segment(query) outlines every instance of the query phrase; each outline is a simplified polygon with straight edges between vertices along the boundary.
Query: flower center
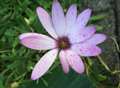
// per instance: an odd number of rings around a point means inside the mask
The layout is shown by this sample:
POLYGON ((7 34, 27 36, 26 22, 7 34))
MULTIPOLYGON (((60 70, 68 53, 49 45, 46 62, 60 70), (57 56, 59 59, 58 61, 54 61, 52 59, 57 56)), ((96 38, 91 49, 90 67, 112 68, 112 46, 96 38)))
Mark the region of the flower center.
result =
POLYGON ((57 43, 57 47, 60 49, 66 49, 70 48, 71 45, 69 41, 68 37, 60 37, 62 38, 58 38, 57 43))

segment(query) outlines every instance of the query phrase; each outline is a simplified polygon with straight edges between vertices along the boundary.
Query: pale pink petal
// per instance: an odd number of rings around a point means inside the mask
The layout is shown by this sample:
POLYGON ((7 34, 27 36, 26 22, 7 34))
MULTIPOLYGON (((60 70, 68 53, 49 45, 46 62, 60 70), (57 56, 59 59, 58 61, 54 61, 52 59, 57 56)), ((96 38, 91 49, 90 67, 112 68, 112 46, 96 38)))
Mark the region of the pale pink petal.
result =
POLYGON ((78 73, 83 73, 85 68, 84 67, 83 61, 81 60, 80 56, 76 55, 78 54, 76 53, 71 50, 67 50, 66 55, 67 59, 69 64, 72 68, 74 70, 78 73))
POLYGON ((105 41, 106 40, 106 36, 103 34, 94 34, 91 38, 84 42, 87 44, 92 45, 96 45, 101 43, 105 41))
POLYGON ((57 56, 58 52, 58 50, 56 49, 54 49, 50 51, 43 56, 38 62, 35 66, 32 72, 31 79, 34 80, 38 79, 39 78, 45 74, 49 69, 55 60, 57 56))
POLYGON ((81 56, 96 56, 100 54, 101 54, 101 49, 98 47, 94 45, 84 44, 75 44, 72 46, 72 50, 79 54, 81 56))
POLYGON ((65 23, 65 18, 63 10, 60 4, 57 0, 54 0, 52 8, 52 18, 53 24, 57 34, 59 35, 57 36, 61 36, 65 35, 66 26, 65 23))
POLYGON ((74 25, 75 25, 76 20, 77 16, 77 7, 74 3, 73 5, 71 5, 67 12, 66 16, 66 20, 67 30, 66 34, 71 33, 74 25))
POLYGON ((80 16, 79 14, 76 22, 76 26, 79 28, 77 29, 81 29, 84 28, 87 24, 90 18, 92 10, 91 12, 91 9, 87 8, 89 9, 84 10, 81 14, 80 12, 80 16))
POLYGON ((21 44, 22 44, 27 47, 32 49, 39 50, 46 50, 55 48, 56 46, 55 40, 45 35, 36 33, 24 33, 19 36, 19 37, 21 44))
POLYGON ((52 37, 57 38, 57 36, 54 29, 53 30, 52 20, 51 22, 51 17, 49 15, 43 8, 39 7, 36 9, 36 11, 38 16, 40 21, 41 21, 41 23, 44 27, 46 30, 52 37))
POLYGON ((69 37, 72 44, 82 42, 88 39, 92 36, 93 36, 96 30, 97 29, 93 26, 89 26, 87 27, 86 27, 81 30, 75 30, 70 34, 67 36, 69 37))
POLYGON ((69 66, 66 56, 66 52, 62 50, 59 55, 61 64, 64 72, 67 73, 69 72, 69 66))

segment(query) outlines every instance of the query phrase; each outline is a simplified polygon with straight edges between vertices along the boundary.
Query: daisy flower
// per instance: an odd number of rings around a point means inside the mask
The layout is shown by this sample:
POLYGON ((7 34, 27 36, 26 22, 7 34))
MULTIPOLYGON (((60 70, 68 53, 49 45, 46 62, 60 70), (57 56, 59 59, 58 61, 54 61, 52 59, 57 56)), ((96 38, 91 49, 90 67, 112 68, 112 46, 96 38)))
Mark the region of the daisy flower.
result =
POLYGON ((77 14, 77 8, 75 4, 71 5, 66 14, 65 16, 64 13, 64 12, 60 4, 57 0, 56 0, 53 2, 52 9, 52 13, 50 16, 43 8, 39 7, 36 10, 38 16, 41 23, 50 36, 42 35, 44 34, 32 33, 24 33, 19 36, 19 37, 21 44, 29 48, 36 50, 49 50, 37 63, 34 68, 32 72, 31 79, 34 80, 38 79, 46 73, 52 65, 56 59, 57 55, 59 56, 62 67, 64 72, 67 73, 68 73, 70 68, 71 68, 75 71, 80 74, 84 72, 85 68, 84 64, 81 58, 82 56, 87 57, 92 56, 96 56, 100 54, 101 52, 101 50, 97 45, 103 42, 106 38, 106 37, 104 34, 96 33, 95 34, 96 30, 95 26, 87 26, 87 24, 90 18, 91 14, 91 9, 89 9, 89 8, 85 10, 78 15, 77 14))

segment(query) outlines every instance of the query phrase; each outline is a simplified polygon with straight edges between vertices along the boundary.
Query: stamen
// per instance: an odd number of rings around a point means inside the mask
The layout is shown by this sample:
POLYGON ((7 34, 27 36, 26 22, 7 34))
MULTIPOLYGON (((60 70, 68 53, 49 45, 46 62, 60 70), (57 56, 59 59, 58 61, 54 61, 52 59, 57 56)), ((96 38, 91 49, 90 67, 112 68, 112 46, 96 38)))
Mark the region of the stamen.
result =
POLYGON ((57 40, 57 45, 59 49, 66 49, 70 48, 71 45, 69 41, 68 37, 62 37, 57 40))

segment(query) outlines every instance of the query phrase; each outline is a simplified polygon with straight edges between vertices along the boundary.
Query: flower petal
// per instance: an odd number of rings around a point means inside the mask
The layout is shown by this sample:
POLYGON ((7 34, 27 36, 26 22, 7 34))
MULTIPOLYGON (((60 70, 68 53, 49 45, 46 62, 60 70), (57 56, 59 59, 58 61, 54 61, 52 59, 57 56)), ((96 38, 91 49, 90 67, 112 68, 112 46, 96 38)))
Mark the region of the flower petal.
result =
POLYGON ((73 69, 78 73, 83 73, 85 68, 84 67, 83 61, 81 59, 76 53, 71 50, 67 50, 66 55, 67 59, 69 64, 72 68, 73 69))
POLYGON ((35 80, 39 78, 45 74, 51 66, 55 60, 57 55, 58 51, 57 49, 54 49, 50 51, 43 56, 38 62, 35 66, 32 73, 31 78, 33 80, 35 80))
POLYGON ((84 10, 81 14, 80 12, 80 16, 79 14, 76 22, 76 26, 77 24, 78 29, 81 29, 85 27, 89 20, 91 15, 91 11, 92 13, 91 9, 87 8, 89 9, 84 10))
POLYGON ((51 22, 51 17, 49 15, 43 8, 39 7, 36 9, 37 14, 39 18, 39 19, 46 30, 53 38, 57 38, 57 36, 54 29, 53 30, 52 20, 51 22))
POLYGON ((66 33, 72 32, 70 31, 74 28, 73 27, 75 24, 77 16, 77 7, 75 4, 71 5, 67 12, 66 17, 66 18, 67 32, 66 33))
POLYGON ((65 18, 63 10, 60 4, 57 0, 54 0, 52 8, 52 18, 53 24, 57 34, 59 35, 57 36, 63 36, 65 33, 66 26, 65 23, 65 18))
POLYGON ((66 52, 62 50, 59 55, 61 64, 64 72, 67 73, 69 72, 69 66, 66 56, 66 52))
POLYGON ((81 56, 96 56, 100 54, 101 53, 101 49, 98 47, 94 45, 84 44, 75 44, 72 46, 72 50, 79 54, 81 56))
POLYGON ((83 28, 85 29, 79 30, 74 30, 74 32, 73 32, 69 35, 68 36, 72 44, 82 42, 88 39, 92 36, 93 36, 96 30, 97 29, 93 26, 89 26, 87 27, 83 28))
POLYGON ((46 50, 55 48, 56 46, 55 40, 54 40, 51 38, 45 35, 36 33, 24 33, 19 36, 19 37, 21 44, 22 44, 27 47, 32 49, 39 50, 46 50))
POLYGON ((103 34, 94 34, 91 38, 84 42, 87 44, 92 45, 96 45, 101 43, 105 41, 106 40, 106 36, 103 34))

